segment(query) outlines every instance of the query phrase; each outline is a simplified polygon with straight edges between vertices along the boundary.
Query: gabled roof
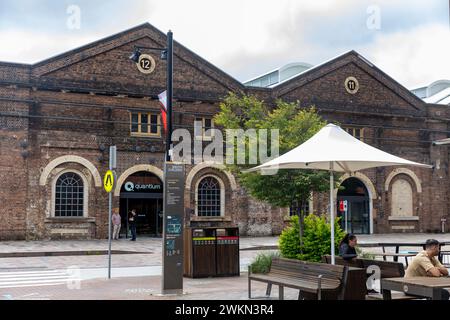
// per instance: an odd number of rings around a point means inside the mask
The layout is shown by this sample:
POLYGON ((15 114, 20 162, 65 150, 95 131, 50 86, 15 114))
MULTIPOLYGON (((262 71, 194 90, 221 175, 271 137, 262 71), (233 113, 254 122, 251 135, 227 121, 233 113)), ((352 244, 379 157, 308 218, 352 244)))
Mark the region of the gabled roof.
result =
POLYGON ((384 72, 364 57, 355 51, 352 50, 326 61, 290 78, 273 87, 274 93, 277 97, 289 93, 289 92, 323 76, 326 74, 331 72, 350 63, 354 63, 355 64, 366 72, 389 88, 402 98, 419 110, 423 110, 424 106, 424 102, 414 94, 398 82, 384 72))
MULTIPOLYGON (((166 35, 161 31, 149 23, 145 23, 140 25, 113 35, 63 53, 44 60, 32 65, 33 75, 40 76, 68 66, 107 51, 114 49, 115 47, 124 45, 146 37, 159 44, 162 48, 166 47, 166 35), (119 39, 119 44, 116 43, 119 39)), ((174 54, 178 59, 182 59, 207 75, 231 89, 238 90, 243 90, 244 86, 237 80, 195 53, 178 42, 174 40, 174 54)))

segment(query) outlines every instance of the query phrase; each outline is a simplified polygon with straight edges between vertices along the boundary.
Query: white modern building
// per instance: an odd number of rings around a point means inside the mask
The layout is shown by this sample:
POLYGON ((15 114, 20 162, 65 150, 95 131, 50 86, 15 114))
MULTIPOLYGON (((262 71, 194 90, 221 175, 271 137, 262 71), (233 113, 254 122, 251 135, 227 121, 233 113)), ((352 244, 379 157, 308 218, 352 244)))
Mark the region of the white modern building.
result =
POLYGON ((450 80, 438 80, 427 86, 424 86, 411 90, 414 94, 425 101, 426 103, 450 105, 450 80))
POLYGON ((264 87, 269 88, 273 87, 282 82, 286 80, 296 76, 313 67, 313 65, 307 63, 301 62, 294 62, 296 63, 291 63, 279 68, 266 73, 257 77, 244 82, 244 85, 254 87, 264 87))

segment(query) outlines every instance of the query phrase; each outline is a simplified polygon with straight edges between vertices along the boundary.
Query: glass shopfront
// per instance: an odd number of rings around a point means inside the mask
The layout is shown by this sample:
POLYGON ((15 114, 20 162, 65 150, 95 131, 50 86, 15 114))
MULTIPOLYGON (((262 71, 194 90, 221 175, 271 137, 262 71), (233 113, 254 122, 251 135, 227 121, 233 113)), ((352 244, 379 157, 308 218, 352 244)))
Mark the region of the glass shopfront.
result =
POLYGON ((347 217, 347 224, 348 232, 358 234, 370 234, 370 211, 369 204, 370 198, 367 190, 364 184, 358 179, 353 177, 348 179, 347 179, 342 183, 337 196, 337 216, 341 218, 340 222, 342 229, 345 229, 345 223, 347 217), (341 202, 345 202, 347 211, 343 210, 341 202))
POLYGON ((157 176, 149 172, 137 172, 127 178, 121 188, 120 201, 120 214, 122 218, 122 224, 121 237, 130 237, 130 230, 128 218, 133 208, 137 214, 137 234, 140 235, 158 237, 162 236, 163 200, 163 183, 157 176))

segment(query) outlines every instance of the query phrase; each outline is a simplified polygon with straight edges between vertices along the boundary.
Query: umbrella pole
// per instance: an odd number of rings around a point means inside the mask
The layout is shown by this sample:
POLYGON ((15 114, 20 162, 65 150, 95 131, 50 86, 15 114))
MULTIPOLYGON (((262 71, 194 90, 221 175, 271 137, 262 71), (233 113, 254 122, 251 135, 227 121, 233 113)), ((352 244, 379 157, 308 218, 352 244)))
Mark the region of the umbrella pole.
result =
POLYGON ((333 197, 334 187, 334 180, 333 171, 334 167, 333 166, 333 162, 330 162, 330 212, 331 220, 330 218, 331 224, 331 262, 334 266, 335 262, 335 236, 334 207, 334 201, 333 197))

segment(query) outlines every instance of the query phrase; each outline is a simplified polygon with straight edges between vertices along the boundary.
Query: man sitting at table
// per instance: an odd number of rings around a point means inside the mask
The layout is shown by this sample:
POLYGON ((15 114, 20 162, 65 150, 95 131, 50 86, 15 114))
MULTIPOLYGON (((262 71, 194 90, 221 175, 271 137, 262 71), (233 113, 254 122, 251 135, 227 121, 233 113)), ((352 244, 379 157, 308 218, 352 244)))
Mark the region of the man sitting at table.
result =
POLYGON ((417 254, 413 259, 406 271, 405 277, 435 277, 448 276, 448 271, 440 262, 437 258, 440 250, 440 245, 438 241, 433 239, 426 240, 425 250, 417 254))

